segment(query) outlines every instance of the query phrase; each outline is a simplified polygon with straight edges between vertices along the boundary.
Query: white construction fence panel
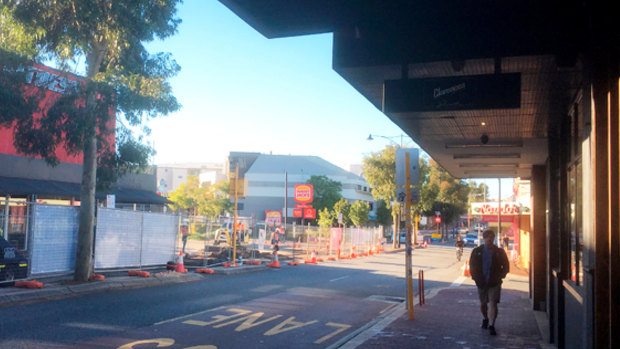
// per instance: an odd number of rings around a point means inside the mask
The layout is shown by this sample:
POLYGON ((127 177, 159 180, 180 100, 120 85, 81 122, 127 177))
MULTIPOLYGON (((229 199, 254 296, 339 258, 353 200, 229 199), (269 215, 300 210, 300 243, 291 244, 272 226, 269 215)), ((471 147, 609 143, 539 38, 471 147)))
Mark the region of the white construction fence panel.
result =
POLYGON ((134 267, 140 265, 142 218, 142 212, 103 208, 98 208, 97 215, 97 222, 95 248, 95 268, 113 268, 134 267))
POLYGON ((175 216, 153 213, 144 212, 143 221, 142 265, 158 265, 165 264, 174 257, 179 218, 175 216))
POLYGON ((33 211, 32 246, 31 275, 38 274, 56 272, 69 272, 74 270, 75 264, 75 258, 77 243, 77 235, 79 223, 79 207, 63 206, 33 205, 33 211))

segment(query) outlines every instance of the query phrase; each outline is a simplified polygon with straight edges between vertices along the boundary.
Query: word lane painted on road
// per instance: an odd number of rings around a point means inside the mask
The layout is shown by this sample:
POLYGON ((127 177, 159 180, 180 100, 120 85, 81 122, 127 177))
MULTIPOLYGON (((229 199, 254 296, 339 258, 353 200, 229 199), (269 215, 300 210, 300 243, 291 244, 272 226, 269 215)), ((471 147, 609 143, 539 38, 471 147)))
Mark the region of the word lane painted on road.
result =
MULTIPOLYGON (((236 332, 240 332, 255 328, 262 326, 261 331, 264 336, 273 336, 301 329, 312 325, 325 327, 317 331, 321 337, 315 339, 312 344, 321 344, 346 331, 352 327, 351 325, 332 322, 327 322, 323 323, 317 320, 303 321, 297 321, 295 316, 284 317, 284 315, 277 314, 266 317, 264 312, 257 312, 236 307, 228 307, 212 309, 219 312, 205 320, 190 319, 181 322, 182 324, 194 327, 210 327, 216 329, 224 328, 230 326, 236 332)), ((175 338, 153 338, 139 340, 119 346, 118 349, 146 348, 143 345, 151 344, 155 347, 160 348, 172 346, 176 344, 175 338)), ((217 349, 217 346, 209 344, 194 345, 186 348, 189 349, 217 349)), ((304 331, 304 335, 309 334, 304 331)))
MULTIPOLYGON (((271 322, 275 325, 262 334, 266 336, 271 336, 298 329, 313 324, 319 323, 318 319, 305 322, 295 321, 295 316, 291 316, 280 322, 274 321, 283 317, 280 315, 276 315, 260 320, 264 316, 264 312, 251 312, 253 311, 237 308, 229 308, 225 310, 230 314, 220 314, 212 316, 213 320, 209 321, 189 320, 182 322, 189 325, 204 326, 211 326, 214 328, 220 328, 235 324, 239 324, 234 330, 239 332, 271 322)), ((313 342, 316 344, 320 344, 340 333, 349 329, 352 325, 327 322, 325 326, 333 327, 337 329, 313 342)))

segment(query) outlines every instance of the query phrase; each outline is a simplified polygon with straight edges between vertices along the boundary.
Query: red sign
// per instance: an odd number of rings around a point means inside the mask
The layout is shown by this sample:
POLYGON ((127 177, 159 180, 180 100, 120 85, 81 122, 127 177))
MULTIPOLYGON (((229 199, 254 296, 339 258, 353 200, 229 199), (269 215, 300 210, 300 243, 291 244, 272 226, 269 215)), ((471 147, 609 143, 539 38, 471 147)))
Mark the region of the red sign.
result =
POLYGON ((303 209, 301 208, 294 208, 293 211, 293 217, 302 217, 302 215, 303 209))
POLYGON ((295 206, 293 207, 298 208, 312 208, 312 205, 299 204, 295 204, 295 206))
POLYGON ((298 203, 304 204, 309 203, 313 201, 313 186, 309 184, 297 184, 296 186, 295 184, 294 197, 295 201, 300 202, 298 203))
POLYGON ((270 211, 265 211, 265 221, 269 226, 273 225, 278 226, 280 226, 282 222, 282 213, 281 211, 269 210, 270 211))
POLYGON ((302 218, 309 219, 315 219, 316 217, 316 209, 304 209, 304 217, 302 218))
MULTIPOLYGON (((38 121, 61 96, 71 89, 85 83, 84 78, 71 74, 66 73, 50 68, 46 66, 34 63, 33 65, 27 68, 26 82, 23 88, 24 96, 31 96, 41 92, 43 96, 39 104, 40 109, 34 113, 34 119, 38 121)), ((0 127, 0 153, 12 155, 24 156, 14 148, 13 140, 14 124, 8 128, 0 127)), ((60 162, 79 164, 83 163, 83 157, 81 153, 77 154, 70 154, 65 150, 63 146, 59 146, 55 153, 60 162)), ((115 137, 113 133, 105 138, 113 150, 115 137)), ((116 117, 111 117, 108 126, 111 130, 115 129, 116 117)), ((112 107, 110 111, 110 116, 114 115, 115 111, 112 107)), ((33 156, 39 159, 40 156, 33 156)))
POLYGON ((441 216, 440 218, 439 216, 435 218, 435 222, 438 223, 442 222, 441 221, 441 216))

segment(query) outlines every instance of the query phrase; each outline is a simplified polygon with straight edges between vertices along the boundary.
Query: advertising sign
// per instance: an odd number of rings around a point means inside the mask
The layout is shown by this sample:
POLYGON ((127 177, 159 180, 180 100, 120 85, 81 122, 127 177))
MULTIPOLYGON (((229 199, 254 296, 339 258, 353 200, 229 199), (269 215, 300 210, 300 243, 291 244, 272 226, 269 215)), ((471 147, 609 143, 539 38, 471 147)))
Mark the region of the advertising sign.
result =
POLYGON ((294 208, 293 211, 293 217, 297 217, 300 218, 302 217, 302 213, 303 209, 301 208, 294 208))
POLYGON ((295 186, 294 193, 294 200, 300 203, 303 204, 309 203, 313 201, 313 186, 309 184, 296 184, 295 186))
POLYGON ((265 221, 268 226, 281 226, 282 220, 282 213, 281 211, 273 210, 267 210, 269 211, 265 211, 265 221))

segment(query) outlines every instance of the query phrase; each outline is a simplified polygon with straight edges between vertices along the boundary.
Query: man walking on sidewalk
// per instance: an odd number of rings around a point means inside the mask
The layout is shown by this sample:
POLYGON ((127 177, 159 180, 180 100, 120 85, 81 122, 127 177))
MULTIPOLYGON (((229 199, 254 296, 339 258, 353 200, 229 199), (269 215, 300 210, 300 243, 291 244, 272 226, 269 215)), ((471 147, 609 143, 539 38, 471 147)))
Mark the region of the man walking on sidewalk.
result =
POLYGON ((471 253, 470 262, 470 267, 471 275, 477 286, 480 302, 480 309, 483 316, 482 329, 489 329, 491 335, 496 335, 495 323, 498 313, 498 309, 497 305, 500 301, 502 279, 505 278, 509 270, 509 262, 507 257, 505 251, 494 244, 495 233, 492 229, 488 229, 483 232, 484 245, 476 247, 471 253))

